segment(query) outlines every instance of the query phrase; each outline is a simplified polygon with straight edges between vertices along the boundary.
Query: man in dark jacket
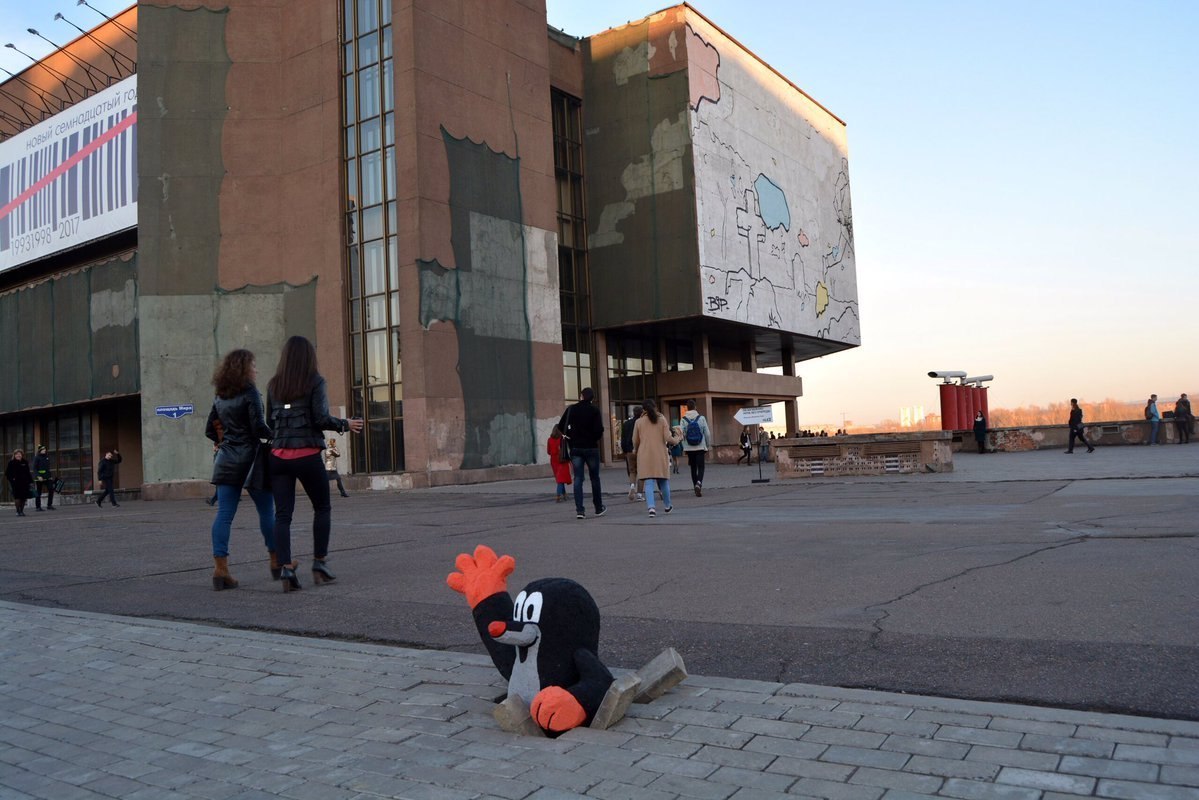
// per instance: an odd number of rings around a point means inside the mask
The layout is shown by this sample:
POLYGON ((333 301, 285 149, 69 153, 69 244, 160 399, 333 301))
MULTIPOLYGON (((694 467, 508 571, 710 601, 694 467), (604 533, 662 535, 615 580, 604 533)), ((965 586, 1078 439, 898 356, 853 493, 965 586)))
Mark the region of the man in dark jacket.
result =
POLYGON ((32 463, 34 481, 38 491, 35 500, 36 511, 42 511, 41 496, 44 491, 48 496, 47 510, 55 510, 54 501, 55 490, 54 485, 54 477, 50 470, 50 462, 46 446, 39 445, 32 463))
POLYGON ((589 473, 596 516, 602 516, 607 510, 603 503, 599 469, 600 465, 600 443, 604 430, 602 414, 592 403, 594 392, 590 386, 582 390, 579 402, 568 407, 558 424, 564 436, 568 438, 574 479, 573 485, 577 519, 585 519, 583 480, 583 467, 585 463, 589 473))
POLYGON ((110 500, 112 507, 119 507, 115 497, 115 466, 123 461, 119 451, 115 449, 106 453, 99 466, 97 475, 103 491, 97 501, 97 506, 101 507, 106 497, 110 500))
POLYGON ((1094 448, 1086 439, 1084 435, 1083 416, 1083 412, 1076 398, 1070 400, 1071 407, 1068 424, 1069 426, 1069 441, 1067 453, 1072 455, 1076 438, 1078 440, 1087 447, 1087 453, 1093 452, 1094 448))
POLYGON ((1178 435, 1178 444, 1188 444, 1194 419, 1190 402, 1186 393, 1182 393, 1175 407, 1175 424, 1178 435))

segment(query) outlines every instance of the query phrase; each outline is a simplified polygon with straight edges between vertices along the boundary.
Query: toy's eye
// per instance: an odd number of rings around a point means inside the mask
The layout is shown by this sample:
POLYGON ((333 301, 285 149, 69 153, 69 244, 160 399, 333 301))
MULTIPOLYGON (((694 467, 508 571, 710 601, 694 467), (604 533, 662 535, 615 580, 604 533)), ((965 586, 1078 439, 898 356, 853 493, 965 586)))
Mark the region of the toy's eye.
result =
POLYGON ((521 591, 515 599, 513 613, 513 619, 518 622, 523 620, 524 609, 526 604, 526 592, 521 591))
POLYGON ((534 592, 527 597, 523 612, 523 621, 533 623, 539 623, 543 604, 542 594, 539 592, 534 592))

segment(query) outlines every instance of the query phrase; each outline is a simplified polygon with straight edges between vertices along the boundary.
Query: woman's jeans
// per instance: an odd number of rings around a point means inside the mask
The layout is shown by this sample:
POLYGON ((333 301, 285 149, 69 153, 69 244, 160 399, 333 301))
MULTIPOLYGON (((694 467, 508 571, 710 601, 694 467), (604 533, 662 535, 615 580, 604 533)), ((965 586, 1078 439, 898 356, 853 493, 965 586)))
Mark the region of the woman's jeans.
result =
POLYGON ((648 510, 655 510, 655 500, 653 488, 653 483, 657 485, 658 489, 662 495, 664 508, 672 508, 671 498, 670 483, 669 478, 645 478, 645 493, 648 510))
POLYGON ((299 481, 313 506, 313 555, 317 560, 327 557, 331 526, 331 506, 328 480, 321 453, 294 459, 282 459, 272 454, 270 458, 270 474, 275 506, 274 542, 279 564, 289 564, 293 561, 291 543, 291 524, 295 505, 296 481, 299 481))
MULTIPOLYGON (((213 553, 214 557, 227 557, 231 528, 241 497, 242 487, 230 485, 216 485, 216 492, 219 506, 211 529, 213 553)), ((267 549, 272 551, 275 521, 274 500, 272 494, 263 490, 252 489, 247 490, 256 506, 259 518, 260 531, 267 549)))

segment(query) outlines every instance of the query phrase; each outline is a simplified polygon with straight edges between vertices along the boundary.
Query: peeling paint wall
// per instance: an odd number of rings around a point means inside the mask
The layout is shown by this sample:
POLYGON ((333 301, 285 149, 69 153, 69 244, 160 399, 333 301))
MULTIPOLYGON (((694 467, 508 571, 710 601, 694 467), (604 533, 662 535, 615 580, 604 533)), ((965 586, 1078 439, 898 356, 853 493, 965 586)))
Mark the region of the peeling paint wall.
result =
POLYGON ((675 30, 680 9, 672 9, 631 25, 605 32, 584 41, 585 72, 584 145, 587 155, 587 195, 592 301, 595 327, 601 327, 697 315, 699 304, 694 186, 688 105, 689 90, 685 48, 679 48, 675 30))
POLYGON ((450 178, 450 206, 455 267, 446 269, 434 260, 420 263, 420 322, 426 328, 438 321, 452 323, 458 336, 457 370, 464 410, 464 441, 461 469, 537 463, 541 453, 532 347, 534 341, 561 343, 561 332, 557 312, 557 274, 549 272, 549 263, 556 263, 556 235, 521 224, 520 160, 443 131, 450 178))

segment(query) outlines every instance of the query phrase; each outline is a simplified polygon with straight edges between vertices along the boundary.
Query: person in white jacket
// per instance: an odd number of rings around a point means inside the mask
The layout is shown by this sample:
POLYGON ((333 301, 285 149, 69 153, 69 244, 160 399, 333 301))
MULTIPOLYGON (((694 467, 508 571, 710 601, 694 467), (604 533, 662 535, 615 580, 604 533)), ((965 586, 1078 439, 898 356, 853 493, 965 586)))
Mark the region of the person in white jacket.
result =
POLYGON ((702 483, 704 478, 706 454, 712 445, 710 429, 707 420, 696 409, 696 401, 692 398, 686 402, 687 410, 680 421, 680 427, 683 433, 682 446, 688 460, 695 496, 702 497, 702 483))

